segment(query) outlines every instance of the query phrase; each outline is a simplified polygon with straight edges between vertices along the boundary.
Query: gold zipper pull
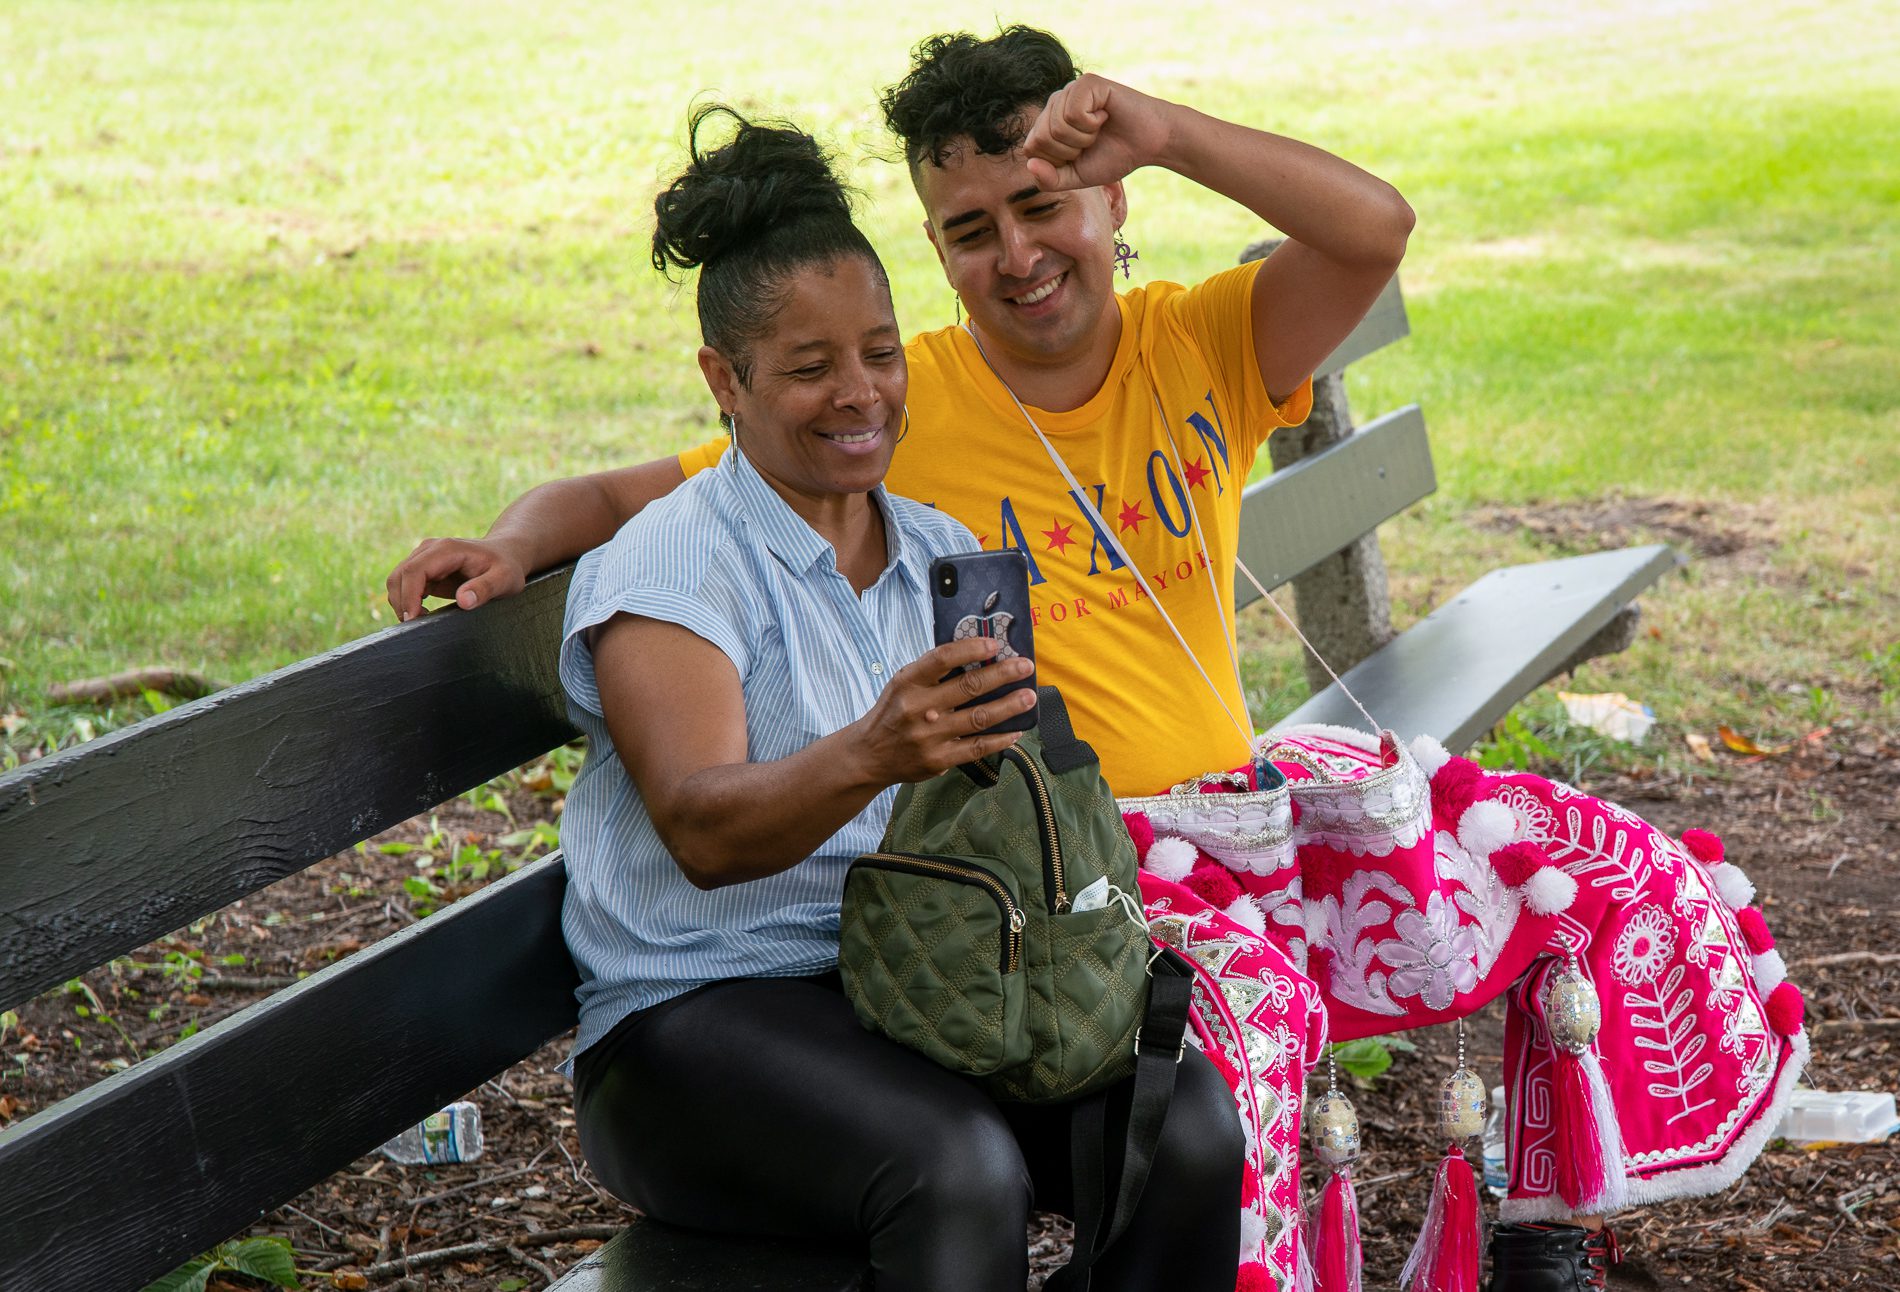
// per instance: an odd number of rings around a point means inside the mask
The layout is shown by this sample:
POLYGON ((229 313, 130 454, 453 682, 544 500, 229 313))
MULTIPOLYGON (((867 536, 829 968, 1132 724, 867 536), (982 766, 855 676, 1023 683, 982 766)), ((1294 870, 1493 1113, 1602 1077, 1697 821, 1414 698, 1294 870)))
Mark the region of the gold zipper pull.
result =
POLYGON ((1013 933, 1022 933, 1026 923, 1026 918, 1021 910, 1012 907, 1010 913, 1009 927, 1013 933))

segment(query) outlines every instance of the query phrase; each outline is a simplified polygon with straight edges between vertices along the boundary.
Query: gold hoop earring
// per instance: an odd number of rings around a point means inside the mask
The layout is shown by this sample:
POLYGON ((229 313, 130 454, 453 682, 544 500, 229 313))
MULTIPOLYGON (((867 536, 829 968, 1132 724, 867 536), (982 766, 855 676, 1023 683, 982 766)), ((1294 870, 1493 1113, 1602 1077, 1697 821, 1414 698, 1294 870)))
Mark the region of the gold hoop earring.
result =
POLYGON ((956 325, 961 326, 963 318, 960 293, 953 293, 956 325))
POLYGON ((910 416, 907 401, 903 407, 903 421, 899 435, 892 448, 894 448, 901 444, 908 434, 910 429, 910 416))

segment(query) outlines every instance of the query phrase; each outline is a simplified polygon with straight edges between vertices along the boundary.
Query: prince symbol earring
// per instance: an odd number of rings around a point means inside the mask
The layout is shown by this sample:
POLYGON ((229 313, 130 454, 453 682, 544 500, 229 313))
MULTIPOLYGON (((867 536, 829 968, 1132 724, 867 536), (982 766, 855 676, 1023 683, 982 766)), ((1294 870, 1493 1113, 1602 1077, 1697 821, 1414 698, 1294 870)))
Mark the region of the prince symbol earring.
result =
POLYGON ((1122 271, 1125 279, 1131 277, 1130 264, 1140 256, 1123 237, 1121 230, 1117 229, 1114 234, 1114 258, 1117 267, 1122 271))

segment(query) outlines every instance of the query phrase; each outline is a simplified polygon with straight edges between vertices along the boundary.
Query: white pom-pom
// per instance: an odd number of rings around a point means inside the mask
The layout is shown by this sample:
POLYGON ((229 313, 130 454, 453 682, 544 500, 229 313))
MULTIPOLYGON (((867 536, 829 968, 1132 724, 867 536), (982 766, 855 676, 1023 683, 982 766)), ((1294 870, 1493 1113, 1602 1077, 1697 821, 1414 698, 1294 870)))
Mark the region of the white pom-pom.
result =
POLYGON ((1522 887, 1529 908, 1537 915, 1552 915, 1568 909, 1578 895, 1578 886, 1575 879, 1558 866, 1541 866, 1522 887))
POLYGON ((1266 921, 1263 911, 1251 895, 1243 893, 1224 909, 1223 914, 1256 935, 1265 933, 1266 921))
POLYGON ((1722 862, 1711 868, 1711 875, 1724 902, 1733 910, 1739 910, 1751 904, 1756 894, 1755 886, 1741 869, 1732 863, 1722 862))
POLYGON ((1457 836, 1460 844, 1468 853, 1477 858, 1488 858, 1490 854, 1515 840, 1518 824, 1517 815, 1502 804, 1492 801, 1480 801, 1467 808, 1458 824, 1457 836))
POLYGON ((1778 950, 1772 948, 1752 958, 1756 990, 1764 999, 1786 980, 1787 974, 1786 963, 1778 950))
POLYGON ((1177 837, 1157 838, 1149 849, 1143 864, 1152 873, 1162 879, 1177 883, 1185 879, 1198 861, 1198 851, 1192 843, 1177 837))
POLYGON ((1266 1218, 1257 1211, 1243 1209, 1241 1214, 1239 1255, 1242 1264, 1259 1260, 1262 1247, 1266 1240, 1269 1228, 1266 1218))
POLYGON ((1446 765, 1451 756, 1441 742, 1429 735, 1421 734, 1410 742, 1410 751, 1428 779, 1432 778, 1446 765))

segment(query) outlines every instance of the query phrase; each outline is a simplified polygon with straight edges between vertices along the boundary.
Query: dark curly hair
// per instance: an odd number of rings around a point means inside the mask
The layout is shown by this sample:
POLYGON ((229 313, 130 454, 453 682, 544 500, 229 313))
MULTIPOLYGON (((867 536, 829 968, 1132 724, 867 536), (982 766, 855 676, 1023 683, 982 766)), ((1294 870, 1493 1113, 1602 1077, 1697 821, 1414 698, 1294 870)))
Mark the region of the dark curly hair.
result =
POLYGON ((1079 70, 1063 44, 1049 32, 1018 24, 1007 27, 986 41, 965 32, 933 36, 914 48, 910 73, 880 97, 886 123, 900 141, 914 179, 924 160, 941 167, 969 141, 981 155, 1006 154, 1020 145, 1027 131, 1024 109, 1041 107, 1050 95, 1076 78, 1079 70))
POLYGON ((852 255, 864 257, 888 287, 882 262, 851 217, 850 192, 837 175, 825 150, 808 134, 785 122, 753 122, 728 106, 714 103, 697 106, 689 120, 690 164, 656 197, 652 263, 662 273, 700 269, 696 306, 704 341, 730 359, 740 383, 749 386, 752 346, 768 329, 785 300, 787 279, 798 269, 852 255), (737 124, 731 140, 707 150, 701 142, 701 130, 717 119, 737 124))

